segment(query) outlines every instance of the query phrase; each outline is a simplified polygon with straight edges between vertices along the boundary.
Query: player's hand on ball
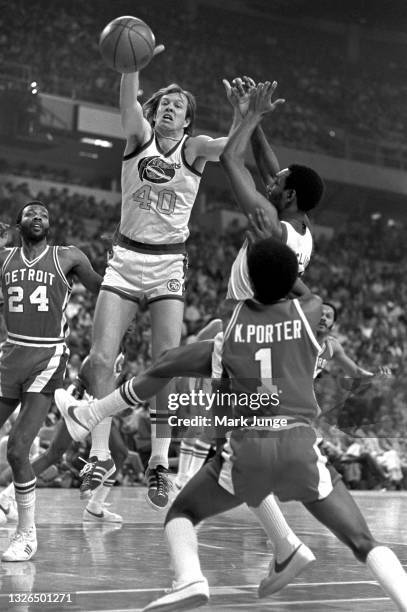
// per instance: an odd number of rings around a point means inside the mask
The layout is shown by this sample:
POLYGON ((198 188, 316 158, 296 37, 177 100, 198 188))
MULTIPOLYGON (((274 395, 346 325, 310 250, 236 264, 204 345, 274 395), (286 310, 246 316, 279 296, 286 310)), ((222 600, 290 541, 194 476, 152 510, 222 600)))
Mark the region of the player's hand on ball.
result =
POLYGON ((165 46, 162 44, 155 46, 153 53, 153 57, 154 57, 161 53, 165 50, 165 46))
POLYGON ((272 99, 277 87, 277 81, 272 82, 267 81, 264 83, 258 83, 256 88, 251 90, 250 99, 249 110, 255 114, 263 115, 274 111, 279 106, 285 103, 285 99, 279 98, 273 101, 272 99))

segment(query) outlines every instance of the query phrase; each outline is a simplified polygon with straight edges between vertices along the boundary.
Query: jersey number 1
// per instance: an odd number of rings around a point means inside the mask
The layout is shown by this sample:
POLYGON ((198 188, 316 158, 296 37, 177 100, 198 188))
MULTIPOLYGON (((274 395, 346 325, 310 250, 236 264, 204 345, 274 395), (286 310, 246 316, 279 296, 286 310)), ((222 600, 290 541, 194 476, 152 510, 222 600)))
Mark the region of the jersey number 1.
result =
MULTIPOLYGON (((18 313, 24 312, 23 300, 24 296, 23 288, 18 286, 8 287, 8 306, 9 312, 18 313)), ((42 312, 47 312, 49 309, 49 300, 47 297, 47 286, 39 286, 30 294, 29 299, 30 303, 37 306, 37 311, 42 312)))
POLYGON ((277 385, 273 384, 272 377, 272 352, 270 348, 263 348, 258 350, 257 350, 254 356, 256 361, 260 361, 260 372, 261 386, 256 389, 260 393, 278 394, 278 390, 277 385))

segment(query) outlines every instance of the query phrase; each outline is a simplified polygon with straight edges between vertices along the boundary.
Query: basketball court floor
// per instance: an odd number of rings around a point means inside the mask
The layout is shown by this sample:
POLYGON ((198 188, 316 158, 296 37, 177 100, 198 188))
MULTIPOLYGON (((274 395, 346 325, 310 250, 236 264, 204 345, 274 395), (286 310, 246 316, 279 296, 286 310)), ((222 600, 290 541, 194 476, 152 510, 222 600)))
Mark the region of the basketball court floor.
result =
MULTIPOLYGON (((139 611, 171 585, 172 576, 162 530, 163 514, 152 511, 144 500, 145 487, 120 487, 113 490, 109 500, 113 511, 120 512, 124 518, 124 526, 82 524, 81 518, 83 506, 77 489, 38 489, 37 494, 37 523, 39 547, 33 561, 24 563, 0 563, 0 608, 2 612, 58 611, 110 612, 139 611), (47 602, 28 603, 29 595, 46 593, 47 602), (65 601, 55 601, 56 596, 51 594, 64 594, 65 601), (15 595, 20 594, 19 604, 15 595)), ((395 609, 364 567, 355 560, 351 553, 297 503, 282 504, 283 510, 295 531, 314 552, 318 560, 276 596, 262 600, 257 599, 256 588, 269 563, 270 553, 264 533, 244 507, 209 520, 199 530, 201 563, 211 588, 211 603, 202 609, 208 612, 292 612, 387 612, 395 609)), ((393 548, 406 568, 407 564, 407 493, 359 492, 355 496, 376 537, 393 548)), ((0 528, 0 551, 5 549, 12 525, 0 528)))

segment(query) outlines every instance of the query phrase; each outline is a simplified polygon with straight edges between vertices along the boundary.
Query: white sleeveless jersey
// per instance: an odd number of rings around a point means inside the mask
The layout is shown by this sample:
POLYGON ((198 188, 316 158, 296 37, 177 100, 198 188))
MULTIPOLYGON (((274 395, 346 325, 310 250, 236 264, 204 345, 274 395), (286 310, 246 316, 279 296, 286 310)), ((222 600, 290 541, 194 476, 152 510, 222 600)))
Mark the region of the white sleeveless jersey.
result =
POLYGON ((185 158, 184 150, 188 136, 186 135, 168 152, 164 153, 160 148, 153 130, 151 138, 142 147, 123 157, 122 172, 122 203, 120 233, 133 241, 149 244, 176 244, 185 242, 189 234, 188 224, 193 205, 195 201, 202 175, 188 164, 185 158))
MULTIPOLYGON (((250 284, 247 263, 247 255, 248 241, 246 238, 231 268, 231 273, 228 285, 227 298, 237 300, 245 300, 253 297, 253 292, 250 284)), ((311 233, 308 226, 304 234, 299 234, 289 222, 281 221, 283 229, 282 241, 294 251, 298 259, 299 271, 300 276, 304 271, 310 261, 313 245, 313 241, 311 233)))

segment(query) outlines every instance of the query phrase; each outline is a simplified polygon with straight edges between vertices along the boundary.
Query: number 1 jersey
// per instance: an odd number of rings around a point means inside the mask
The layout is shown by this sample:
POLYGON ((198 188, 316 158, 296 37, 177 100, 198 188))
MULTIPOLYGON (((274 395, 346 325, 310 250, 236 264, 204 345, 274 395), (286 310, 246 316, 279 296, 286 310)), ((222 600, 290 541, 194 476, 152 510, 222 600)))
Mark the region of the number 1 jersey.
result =
POLYGON ((71 292, 71 288, 62 270, 58 257, 58 246, 47 246, 39 256, 31 261, 26 258, 21 247, 12 248, 2 267, 2 288, 4 299, 4 315, 8 335, 7 342, 27 346, 52 346, 64 342, 69 331, 65 313, 66 308, 71 292))
POLYGON ((252 417, 255 415, 259 417, 278 415, 306 421, 312 420, 320 412, 314 393, 313 380, 316 363, 320 347, 298 299, 280 301, 271 305, 264 305, 251 300, 239 303, 236 307, 224 334, 223 346, 215 342, 215 350, 222 350, 221 355, 223 370, 230 382, 230 390, 238 395, 234 407, 234 416, 252 417), (259 394, 265 395, 261 400, 259 394))

